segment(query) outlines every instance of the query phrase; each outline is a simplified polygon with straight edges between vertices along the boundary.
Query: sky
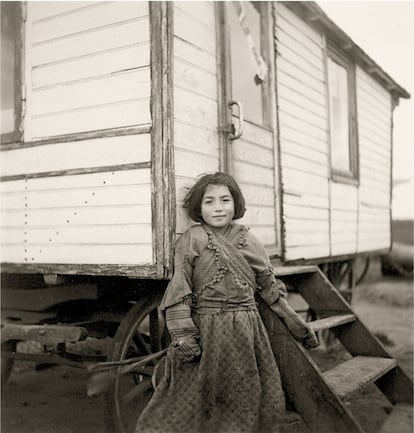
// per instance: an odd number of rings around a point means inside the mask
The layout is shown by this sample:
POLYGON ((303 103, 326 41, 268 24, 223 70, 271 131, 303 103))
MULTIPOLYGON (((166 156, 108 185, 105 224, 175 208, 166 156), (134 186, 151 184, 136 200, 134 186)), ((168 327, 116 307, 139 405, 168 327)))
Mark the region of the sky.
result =
POLYGON ((317 2, 332 20, 340 27, 377 63, 399 84, 411 94, 411 100, 400 99, 400 103, 394 112, 394 179, 404 179, 413 176, 414 172, 414 1, 351 1, 327 1, 317 2))

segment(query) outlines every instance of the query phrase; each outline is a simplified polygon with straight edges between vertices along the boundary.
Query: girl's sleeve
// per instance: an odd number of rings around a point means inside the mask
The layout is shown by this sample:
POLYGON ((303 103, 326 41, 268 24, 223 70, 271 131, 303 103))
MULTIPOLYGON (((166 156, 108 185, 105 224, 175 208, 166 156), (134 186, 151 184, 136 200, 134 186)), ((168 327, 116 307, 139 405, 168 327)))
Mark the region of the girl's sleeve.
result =
POLYGON ((198 358, 201 353, 201 349, 199 343, 199 331, 192 320, 191 311, 192 277, 194 259, 198 255, 194 247, 194 242, 188 230, 181 236, 176 245, 174 264, 174 274, 172 279, 168 285, 160 306, 165 312, 166 324, 172 338, 172 342, 169 351, 170 356, 176 357, 181 361, 192 361, 198 358))
POLYGON ((274 270, 267 253, 264 247, 256 237, 249 232, 248 235, 246 249, 244 253, 249 263, 256 275, 256 281, 258 285, 258 291, 262 299, 269 305, 271 305, 278 300, 280 296, 287 298, 287 292, 285 284, 274 276, 274 270))
POLYGON ((174 262, 174 274, 166 290, 160 306, 162 310, 165 310, 166 308, 181 302, 191 296, 193 287, 192 286, 192 277, 194 260, 198 255, 194 247, 194 242, 188 229, 179 239, 176 244, 174 262))

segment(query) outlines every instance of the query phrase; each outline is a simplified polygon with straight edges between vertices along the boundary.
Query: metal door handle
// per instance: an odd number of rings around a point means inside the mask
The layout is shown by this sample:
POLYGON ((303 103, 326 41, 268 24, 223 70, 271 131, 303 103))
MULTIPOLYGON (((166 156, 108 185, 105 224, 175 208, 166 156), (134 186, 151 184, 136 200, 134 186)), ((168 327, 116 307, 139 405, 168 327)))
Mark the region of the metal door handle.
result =
POLYGON ((238 107, 239 128, 237 132, 236 131, 235 126, 234 128, 232 124, 232 130, 229 134, 229 139, 234 140, 240 138, 243 132, 243 124, 244 120, 243 115, 243 111, 242 104, 235 100, 233 100, 229 102, 229 106, 230 108, 234 105, 238 107))

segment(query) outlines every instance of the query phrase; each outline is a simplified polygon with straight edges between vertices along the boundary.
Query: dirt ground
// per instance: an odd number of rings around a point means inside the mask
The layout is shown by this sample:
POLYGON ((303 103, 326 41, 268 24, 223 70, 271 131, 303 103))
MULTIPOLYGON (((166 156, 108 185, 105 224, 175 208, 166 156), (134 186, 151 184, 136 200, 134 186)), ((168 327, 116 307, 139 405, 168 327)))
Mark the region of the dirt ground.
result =
MULTIPOLYGON (((32 370, 14 371, 7 386, 2 388, 1 413, 1 433, 104 433, 102 401, 97 397, 88 398, 86 394, 86 374, 83 370, 64 367, 54 367, 39 371, 32 370)), ((395 277, 381 278, 371 277, 358 286, 352 303, 360 319, 375 333, 392 355, 396 357, 403 370, 412 378, 413 374, 413 287, 412 280, 395 277)), ((374 386, 370 386, 360 396, 352 401, 351 408, 368 433, 377 433, 391 405, 374 386)), ((317 356, 321 356, 326 367, 347 355, 338 344, 332 350, 326 351, 319 349, 317 356)))

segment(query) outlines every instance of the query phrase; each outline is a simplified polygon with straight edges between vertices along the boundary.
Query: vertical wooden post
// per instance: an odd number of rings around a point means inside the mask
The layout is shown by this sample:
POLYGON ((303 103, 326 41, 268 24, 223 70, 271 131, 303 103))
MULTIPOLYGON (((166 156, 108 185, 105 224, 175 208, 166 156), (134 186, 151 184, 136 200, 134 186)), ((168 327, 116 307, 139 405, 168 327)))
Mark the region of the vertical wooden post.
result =
POLYGON ((171 276, 172 268, 172 246, 175 229, 175 190, 173 156, 173 121, 172 66, 171 58, 172 54, 172 5, 167 2, 149 2, 149 6, 151 29, 151 104, 152 126, 151 156, 152 196, 152 218, 154 254, 153 258, 156 265, 158 278, 167 278, 171 276))

